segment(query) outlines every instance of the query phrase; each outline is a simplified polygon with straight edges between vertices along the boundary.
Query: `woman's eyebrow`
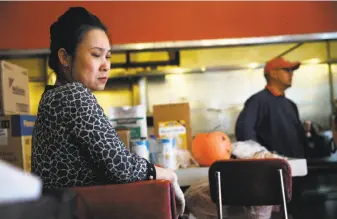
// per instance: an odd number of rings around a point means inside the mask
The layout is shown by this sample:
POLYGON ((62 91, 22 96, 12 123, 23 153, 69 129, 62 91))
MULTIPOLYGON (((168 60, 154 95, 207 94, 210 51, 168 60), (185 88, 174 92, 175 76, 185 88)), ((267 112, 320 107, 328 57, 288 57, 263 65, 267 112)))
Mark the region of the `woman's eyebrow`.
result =
POLYGON ((110 48, 106 49, 101 47, 93 47, 90 49, 98 49, 102 51, 106 51, 111 53, 112 51, 112 49, 110 48))

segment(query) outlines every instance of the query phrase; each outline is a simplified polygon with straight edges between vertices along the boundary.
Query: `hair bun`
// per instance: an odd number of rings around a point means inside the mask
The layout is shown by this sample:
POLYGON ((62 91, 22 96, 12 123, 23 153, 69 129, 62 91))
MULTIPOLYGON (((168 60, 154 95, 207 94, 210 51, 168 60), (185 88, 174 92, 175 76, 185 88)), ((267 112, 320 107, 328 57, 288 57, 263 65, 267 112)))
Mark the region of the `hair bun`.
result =
POLYGON ((72 35, 69 33, 71 33, 76 30, 79 26, 83 25, 87 25, 100 26, 105 29, 99 18, 92 14, 84 8, 82 7, 71 7, 61 16, 59 18, 55 23, 51 25, 50 30, 51 39, 53 39, 55 35, 56 36, 60 37, 60 35, 58 34, 65 35, 72 35))

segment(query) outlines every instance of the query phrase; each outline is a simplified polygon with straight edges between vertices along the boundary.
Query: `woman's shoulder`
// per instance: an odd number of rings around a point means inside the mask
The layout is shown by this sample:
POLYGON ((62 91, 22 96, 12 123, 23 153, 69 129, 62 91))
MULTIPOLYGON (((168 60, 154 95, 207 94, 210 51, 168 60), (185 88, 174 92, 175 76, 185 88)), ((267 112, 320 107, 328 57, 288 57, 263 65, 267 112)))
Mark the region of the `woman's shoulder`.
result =
POLYGON ((46 88, 39 105, 39 108, 47 108, 51 107, 53 108, 59 106, 65 107, 66 106, 82 106, 90 104, 96 105, 97 101, 95 97, 89 89, 80 82, 73 82, 58 86, 50 86, 46 88))
POLYGON ((91 94, 91 91, 84 85, 80 82, 70 82, 72 83, 68 83, 61 86, 59 86, 54 90, 57 92, 63 92, 68 95, 70 94, 79 93, 86 95, 91 94))
POLYGON ((78 81, 74 82, 68 83, 60 87, 64 87, 62 88, 69 90, 76 92, 76 91, 81 92, 86 92, 91 93, 89 89, 83 84, 80 82, 76 82, 78 81))
POLYGON ((68 100, 76 99, 80 99, 84 97, 92 97, 93 95, 89 89, 86 86, 79 82, 73 82, 58 86, 47 86, 45 90, 44 95, 46 97, 52 97, 52 99, 62 100, 65 96, 68 100))

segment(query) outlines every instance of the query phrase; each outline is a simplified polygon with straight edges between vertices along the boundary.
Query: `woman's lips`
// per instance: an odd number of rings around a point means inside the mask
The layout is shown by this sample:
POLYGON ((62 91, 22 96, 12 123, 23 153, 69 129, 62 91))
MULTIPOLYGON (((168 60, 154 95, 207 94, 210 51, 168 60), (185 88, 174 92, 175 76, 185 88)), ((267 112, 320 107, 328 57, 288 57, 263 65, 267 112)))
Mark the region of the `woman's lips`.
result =
POLYGON ((108 79, 107 77, 101 77, 97 79, 102 83, 106 83, 108 79))

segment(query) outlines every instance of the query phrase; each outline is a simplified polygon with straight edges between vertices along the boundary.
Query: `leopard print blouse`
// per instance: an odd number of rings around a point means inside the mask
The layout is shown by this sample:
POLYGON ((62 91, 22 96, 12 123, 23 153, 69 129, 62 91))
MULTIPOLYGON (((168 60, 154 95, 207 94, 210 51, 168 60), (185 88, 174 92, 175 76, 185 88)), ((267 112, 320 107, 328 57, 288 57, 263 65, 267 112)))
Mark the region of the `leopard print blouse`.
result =
POLYGON ((126 183, 149 179, 150 170, 154 170, 154 166, 139 156, 130 152, 124 145, 112 127, 93 94, 85 86, 78 82, 73 82, 62 86, 47 86, 39 105, 37 118, 33 132, 32 143, 32 173, 42 178, 45 188, 62 188, 66 187, 98 185, 113 183, 126 183))

